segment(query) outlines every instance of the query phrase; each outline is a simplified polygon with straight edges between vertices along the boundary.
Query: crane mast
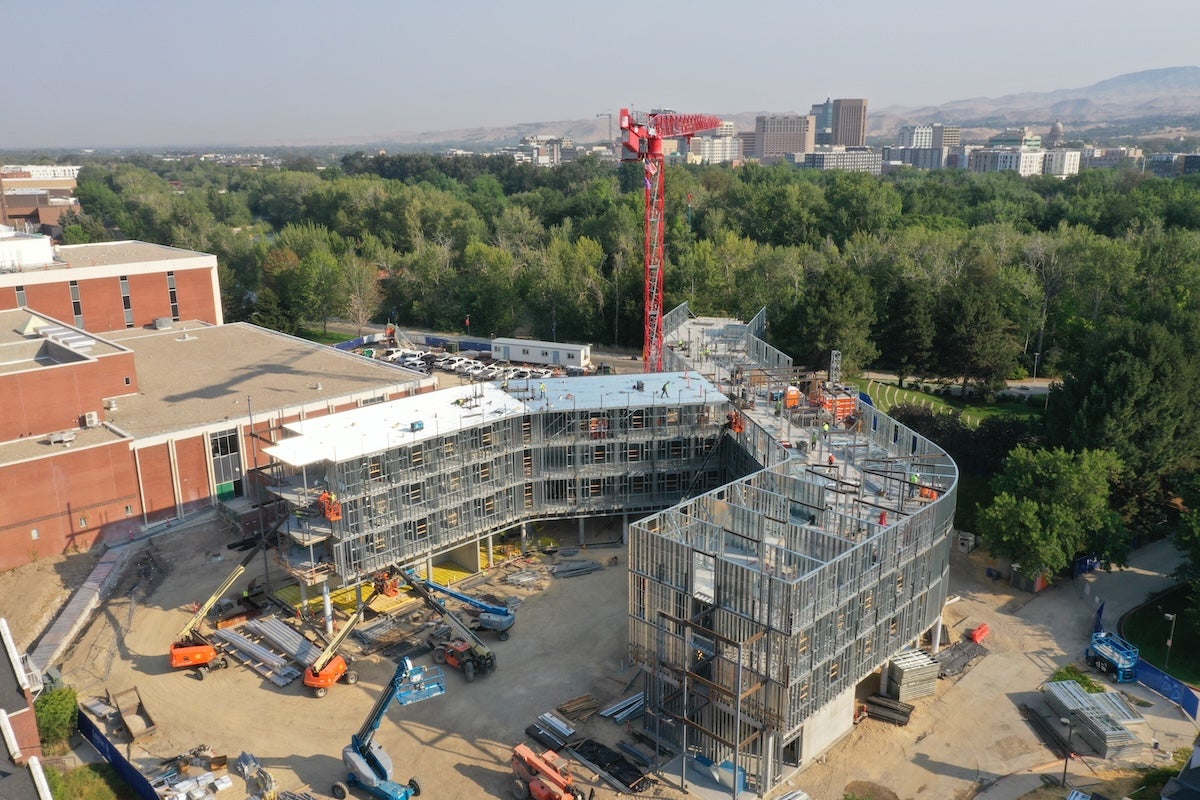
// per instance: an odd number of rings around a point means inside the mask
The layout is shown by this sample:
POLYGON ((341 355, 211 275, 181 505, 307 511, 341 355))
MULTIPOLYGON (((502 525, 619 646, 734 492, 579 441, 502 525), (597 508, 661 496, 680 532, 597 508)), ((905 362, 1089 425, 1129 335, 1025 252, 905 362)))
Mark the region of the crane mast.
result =
POLYGON ((677 137, 691 138, 695 133, 719 127, 720 117, 700 114, 650 113, 643 123, 628 109, 621 109, 619 117, 623 139, 621 157, 623 161, 641 160, 644 165, 645 191, 645 224, 644 235, 645 269, 643 363, 645 372, 660 372, 663 368, 663 331, 665 222, 665 163, 663 139, 677 137))

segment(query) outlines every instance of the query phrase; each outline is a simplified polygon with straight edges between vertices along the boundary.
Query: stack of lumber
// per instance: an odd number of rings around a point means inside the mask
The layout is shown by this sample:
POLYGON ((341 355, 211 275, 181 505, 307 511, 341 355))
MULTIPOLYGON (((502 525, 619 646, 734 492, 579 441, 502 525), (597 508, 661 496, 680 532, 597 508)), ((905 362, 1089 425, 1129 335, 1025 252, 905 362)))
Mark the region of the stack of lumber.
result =
POLYGON ((888 722, 900 726, 907 725, 915 706, 876 694, 869 697, 866 702, 868 717, 888 722))
POLYGON ((558 706, 556 709, 572 721, 577 722, 585 721, 595 714, 599 707, 598 701, 590 694, 585 694, 569 700, 558 706))

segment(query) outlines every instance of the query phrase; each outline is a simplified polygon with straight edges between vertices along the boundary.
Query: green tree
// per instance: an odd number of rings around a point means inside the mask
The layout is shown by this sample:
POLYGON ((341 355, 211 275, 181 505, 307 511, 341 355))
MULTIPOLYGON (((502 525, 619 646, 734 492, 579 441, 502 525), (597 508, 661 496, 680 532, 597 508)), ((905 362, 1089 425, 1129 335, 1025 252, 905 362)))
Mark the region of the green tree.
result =
POLYGON ((67 742, 76 729, 76 719, 78 712, 78 703, 76 691, 68 685, 41 693, 33 704, 41 741, 45 745, 51 746, 67 742))
POLYGON ((991 504, 981 510, 977 520, 980 535, 990 552, 1018 561, 1032 574, 1059 572, 1068 566, 1076 555, 1086 551, 1110 562, 1123 563, 1128 551, 1128 537, 1119 517, 1109 506, 1110 487, 1116 482, 1124 468, 1117 454, 1103 450, 1085 450, 1073 453, 1060 448, 1045 450, 1017 446, 1009 455, 1003 470, 991 481, 995 496, 991 504))
POLYGON ((1194 401, 1200 391, 1200 366, 1194 356, 1198 338, 1184 314, 1166 315, 1165 322, 1185 329, 1177 333, 1166 324, 1125 319, 1105 320, 1103 332, 1092 338, 1086 351, 1078 356, 1070 373, 1051 389, 1047 411, 1047 430, 1051 442, 1071 449, 1108 448, 1116 452, 1128 468, 1116 490, 1128 521, 1144 511, 1162 505, 1173 475, 1191 473, 1200 459, 1200 405, 1194 401))

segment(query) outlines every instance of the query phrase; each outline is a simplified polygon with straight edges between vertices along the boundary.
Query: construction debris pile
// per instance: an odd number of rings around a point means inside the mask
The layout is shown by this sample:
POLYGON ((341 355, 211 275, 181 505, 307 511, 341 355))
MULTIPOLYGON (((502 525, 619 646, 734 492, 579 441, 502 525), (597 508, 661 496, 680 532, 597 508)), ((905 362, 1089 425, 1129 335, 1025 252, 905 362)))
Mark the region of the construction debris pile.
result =
POLYGON ((207 745, 200 745, 187 753, 160 761, 160 771, 147 777, 151 785, 163 800, 201 800, 212 797, 233 786, 233 778, 226 773, 227 757, 215 755, 207 745))

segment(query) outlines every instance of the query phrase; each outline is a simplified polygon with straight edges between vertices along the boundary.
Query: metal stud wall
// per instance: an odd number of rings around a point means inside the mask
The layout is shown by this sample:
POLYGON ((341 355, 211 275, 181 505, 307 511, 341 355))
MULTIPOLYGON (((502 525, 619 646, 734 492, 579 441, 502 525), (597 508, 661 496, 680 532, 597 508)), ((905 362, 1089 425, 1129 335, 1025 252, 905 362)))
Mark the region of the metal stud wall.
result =
MULTIPOLYGON (((746 772, 750 786, 763 793, 784 778, 783 750, 794 743, 803 759, 803 727, 817 711, 860 681, 933 625, 945 600, 952 524, 958 469, 936 446, 866 405, 861 426, 839 443, 843 452, 860 453, 861 471, 834 476, 800 458, 779 462, 765 454, 760 462, 774 465, 630 525, 630 655, 645 671, 649 710, 643 722, 648 733, 675 747, 696 750, 717 763, 729 760, 746 772), (940 492, 932 501, 908 496, 909 462, 938 477, 940 492), (884 503, 895 509, 892 524, 880 524, 877 509, 884 503)), ((751 423, 743 437, 748 446, 762 434, 751 423)))

